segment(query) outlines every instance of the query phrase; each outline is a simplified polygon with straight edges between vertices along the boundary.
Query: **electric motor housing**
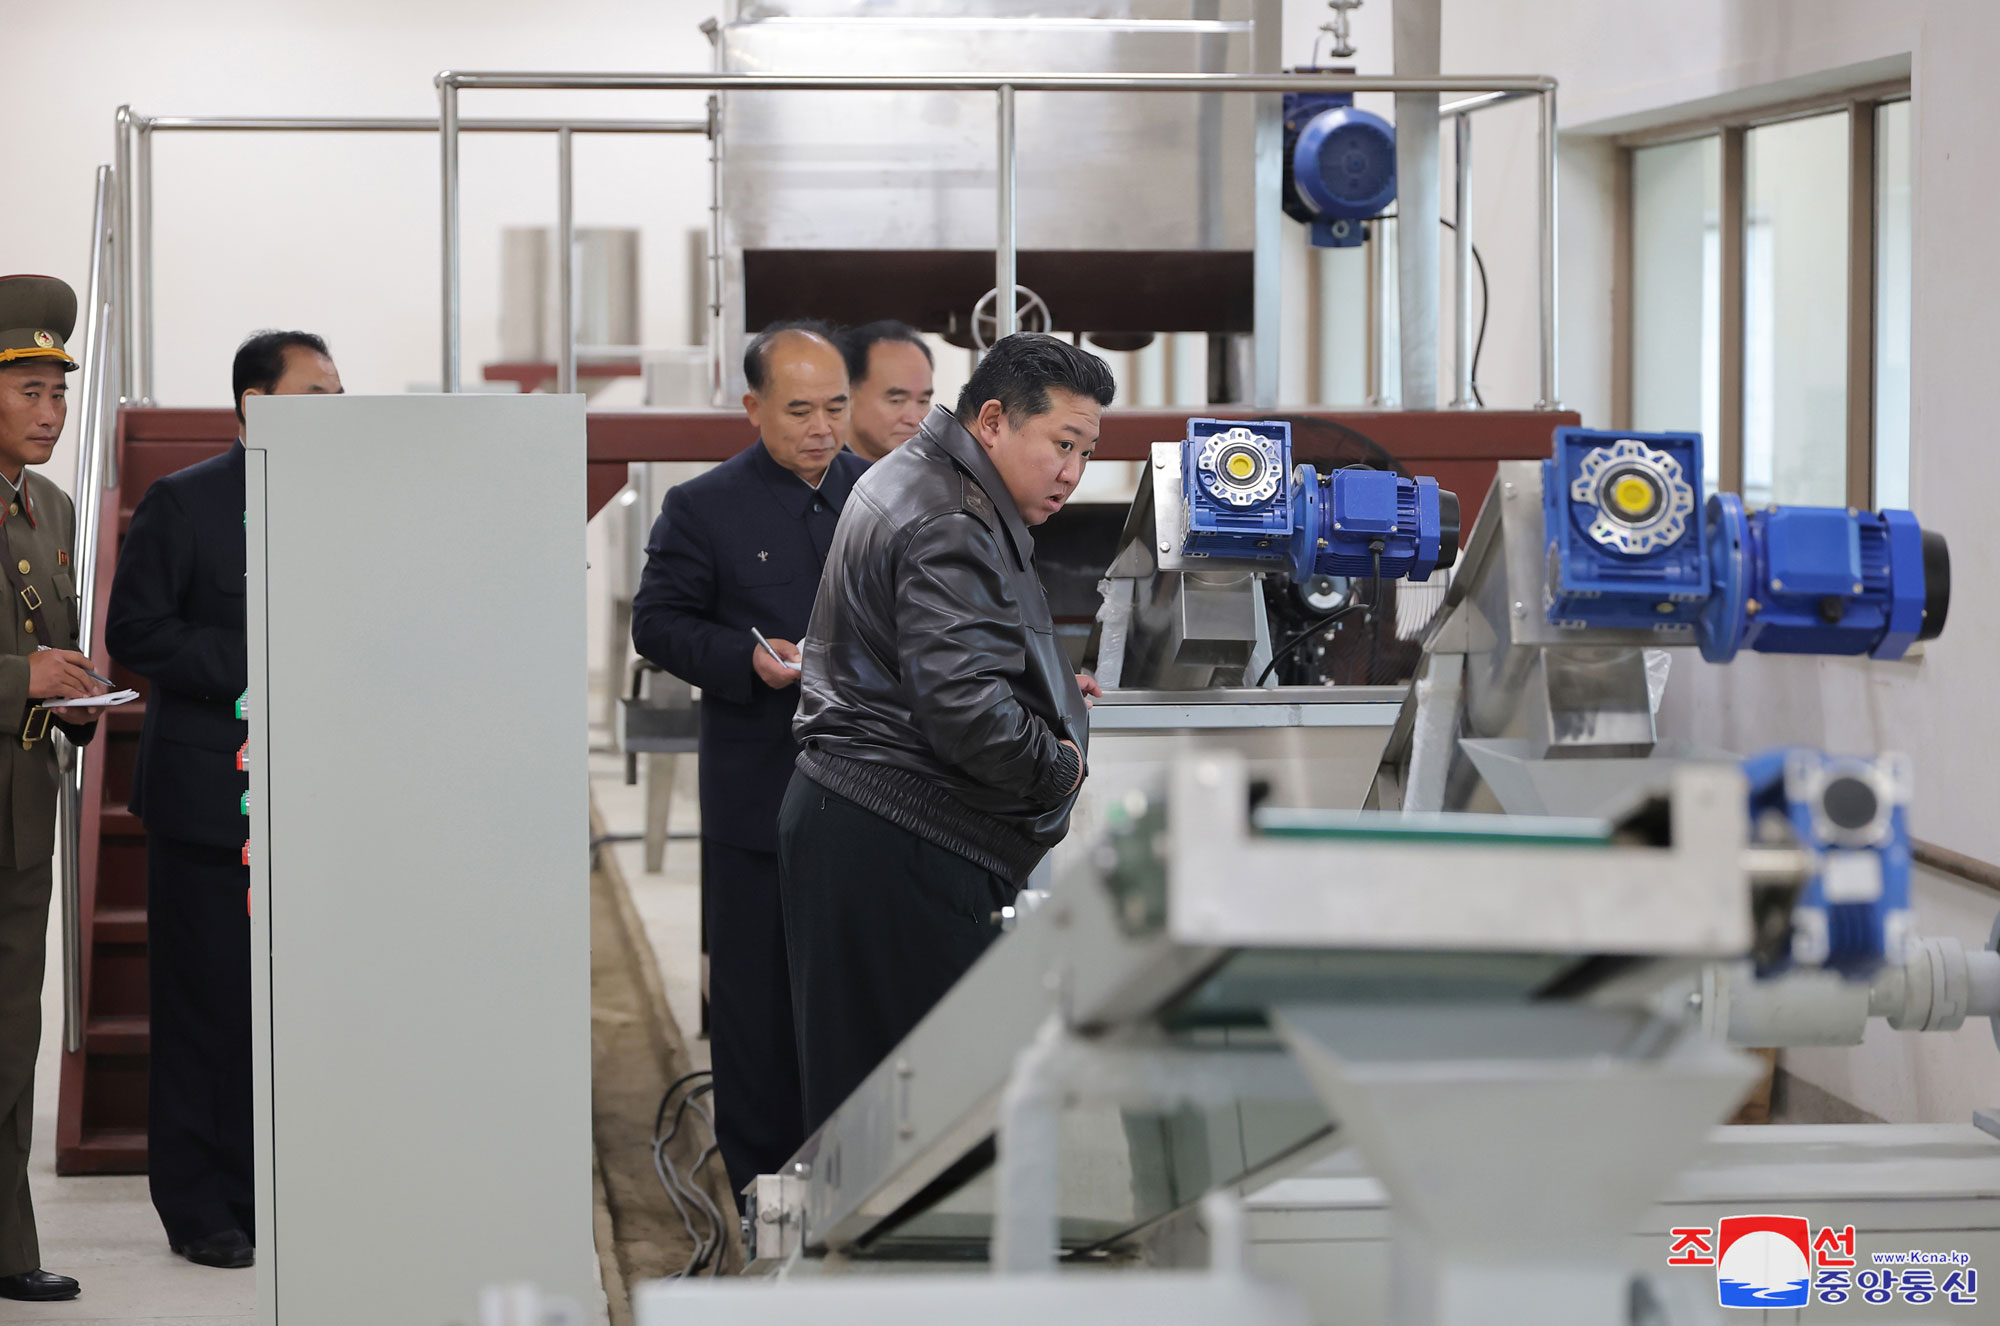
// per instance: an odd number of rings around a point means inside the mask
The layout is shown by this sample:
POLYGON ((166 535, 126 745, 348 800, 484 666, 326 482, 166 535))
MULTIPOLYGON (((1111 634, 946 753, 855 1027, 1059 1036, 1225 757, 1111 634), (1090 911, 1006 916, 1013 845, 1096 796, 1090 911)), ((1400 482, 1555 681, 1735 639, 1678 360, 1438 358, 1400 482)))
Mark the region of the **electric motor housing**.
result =
POLYGON ((1293 577, 1300 584, 1319 576, 1369 576, 1425 582, 1434 570, 1451 567, 1458 551, 1458 499, 1429 476, 1405 477, 1390 471, 1351 466, 1322 476, 1307 464, 1295 472, 1293 577))
POLYGON ((1555 431, 1552 456, 1543 462, 1543 518, 1548 562, 1546 611, 1552 625, 1648 629, 1662 636, 1664 643, 1691 643, 1710 592, 1709 558, 1701 521, 1701 438, 1695 433, 1635 434, 1567 427, 1555 431))
POLYGON ((1185 515, 1182 550, 1185 554, 1288 563, 1288 543, 1294 529, 1290 424, 1281 421, 1259 422, 1190 418, 1182 448, 1182 492, 1185 515))
POLYGON ((1794 902, 1788 956, 1771 970, 1789 966, 1832 970, 1854 980, 1866 980, 1886 962, 1898 960, 1913 930, 1910 902, 1911 850, 1907 814, 1912 782, 1907 758, 1889 753, 1872 759, 1836 756, 1808 748, 1779 748, 1745 760, 1753 838, 1768 843, 1780 829, 1791 843, 1807 851, 1813 862, 1812 874, 1794 902))
POLYGON ((1426 580, 1434 570, 1452 565, 1459 547, 1460 523, 1458 498, 1428 477, 1408 477, 1391 471, 1352 467, 1321 475, 1310 465, 1292 466, 1291 426, 1283 421, 1251 421, 1190 418, 1181 448, 1182 555, 1262 562, 1288 571, 1296 582, 1305 583, 1319 576, 1373 576, 1426 580))
POLYGON ((1351 94, 1286 93, 1283 108, 1284 211, 1311 227, 1311 242, 1318 247, 1352 247, 1364 242, 1363 221, 1383 214, 1396 198, 1395 128, 1381 117, 1353 106, 1351 94))
POLYGON ((1934 638, 1941 631, 1949 604, 1949 550, 1941 534, 1923 530, 1913 514, 1903 510, 1867 512, 1851 508, 1779 506, 1751 513, 1734 493, 1711 497, 1705 515, 1714 589, 1700 632, 1703 656, 1712 662, 1727 662, 1744 648, 1757 652, 1900 658, 1916 640, 1934 638))

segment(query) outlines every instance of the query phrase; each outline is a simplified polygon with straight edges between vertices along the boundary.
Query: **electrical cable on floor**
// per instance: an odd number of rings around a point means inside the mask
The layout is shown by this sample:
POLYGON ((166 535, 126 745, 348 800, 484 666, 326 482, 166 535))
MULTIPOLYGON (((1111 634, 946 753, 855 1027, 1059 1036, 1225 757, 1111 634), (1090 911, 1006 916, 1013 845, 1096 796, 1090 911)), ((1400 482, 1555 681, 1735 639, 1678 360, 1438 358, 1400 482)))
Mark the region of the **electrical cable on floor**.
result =
MULTIPOLYGON (((721 1262, 725 1228, 722 1215, 704 1189, 694 1186, 693 1190, 706 1208, 716 1235, 711 1245, 707 1276, 712 1279, 718 1275, 721 1262)), ((711 1156, 718 1155, 720 1142, 711 1140, 710 1144, 699 1154, 691 1172, 698 1174, 711 1156)), ((696 1110, 707 1125, 712 1139, 716 1136, 713 1113, 704 1105, 697 1105, 696 1110)))
MULTIPOLYGON (((706 1235, 696 1234, 688 1221, 689 1231, 696 1244, 694 1252, 675 1278, 698 1274, 718 1252, 723 1236, 720 1214, 696 1181, 700 1166, 713 1149, 707 1147, 687 1174, 682 1174, 667 1155, 667 1149, 679 1132, 689 1106, 701 1095, 712 1090, 712 1083, 703 1083, 689 1089, 676 1112, 673 1125, 655 1147, 656 1167, 678 1190, 681 1199, 698 1211, 709 1227, 706 1235)), ((697 1107, 697 1116, 709 1122, 712 1131, 712 1114, 697 1107)))
MULTIPOLYGON (((663 1093, 653 1128, 652 1147, 655 1172, 679 1216, 694 1250, 684 1265, 669 1278, 683 1278, 698 1274, 706 1265, 712 1276, 721 1259, 725 1228, 721 1213, 697 1181, 702 1168, 717 1149, 712 1139, 684 1176, 667 1153, 679 1132, 691 1103, 713 1090, 712 1071, 698 1070, 679 1077, 663 1093), (669 1105, 684 1086, 688 1087, 676 1109, 672 1126, 662 1133, 669 1105), (696 1214, 708 1228, 706 1235, 696 1230, 696 1214)), ((696 1104, 695 1113, 708 1124, 711 1140, 714 1135, 713 1113, 705 1107, 696 1104)))
MULTIPOLYGON (((679 1087, 701 1074, 688 1074, 669 1086, 657 1114, 652 1146, 655 1171, 681 1219, 690 1242, 696 1248, 688 1265, 684 1265, 679 1275, 684 1275, 706 1247, 706 1237, 696 1231, 693 1218, 690 1214, 682 1180, 666 1157, 665 1149, 673 1134, 661 1138, 660 1127, 668 1102, 679 1087)), ((676 1115, 676 1130, 680 1118, 676 1115)))
MULTIPOLYGON (((673 1279, 698 1274, 718 1251, 723 1235, 720 1214, 695 1181, 701 1161, 684 1176, 667 1156, 667 1148, 678 1133, 687 1108, 701 1094, 711 1089, 710 1084, 703 1084, 692 1089, 683 1099, 673 1126, 655 1149, 656 1169, 670 1185, 670 1196, 678 1192, 677 1208, 684 1203, 697 1211, 708 1226, 707 1234, 695 1233, 692 1220, 684 1221, 696 1245, 688 1260, 673 1279)), ((697 1115, 712 1122, 712 1114, 697 1108, 697 1115)), ((705 1149, 702 1155, 704 1160, 709 1151, 705 1149)))
MULTIPOLYGON (((699 1153, 685 1176, 669 1168, 680 1181, 683 1195, 701 1210, 709 1224, 710 1236, 700 1245, 681 1275, 699 1274, 705 1267, 712 1278, 720 1265, 724 1233, 723 1216, 696 1180, 707 1160, 716 1153, 717 1144, 712 1140, 699 1153)), ((691 1106, 708 1127, 712 1139, 714 1135, 714 1120, 712 1112, 705 1105, 697 1103, 699 1096, 713 1092, 712 1082, 691 1089, 683 1099, 672 1130, 668 1134, 668 1142, 679 1131, 682 1114, 691 1106)))

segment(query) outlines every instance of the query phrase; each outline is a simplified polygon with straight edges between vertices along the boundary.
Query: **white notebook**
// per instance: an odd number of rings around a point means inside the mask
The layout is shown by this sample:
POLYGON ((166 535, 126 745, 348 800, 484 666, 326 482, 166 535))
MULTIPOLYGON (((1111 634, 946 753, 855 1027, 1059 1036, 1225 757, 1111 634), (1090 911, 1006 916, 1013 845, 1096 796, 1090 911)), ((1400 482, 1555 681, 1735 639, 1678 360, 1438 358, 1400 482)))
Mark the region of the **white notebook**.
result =
POLYGON ((122 705, 140 698, 139 693, 131 689, 125 689, 97 696, 74 699, 45 700, 40 703, 44 709, 53 710, 68 708, 103 707, 122 705))

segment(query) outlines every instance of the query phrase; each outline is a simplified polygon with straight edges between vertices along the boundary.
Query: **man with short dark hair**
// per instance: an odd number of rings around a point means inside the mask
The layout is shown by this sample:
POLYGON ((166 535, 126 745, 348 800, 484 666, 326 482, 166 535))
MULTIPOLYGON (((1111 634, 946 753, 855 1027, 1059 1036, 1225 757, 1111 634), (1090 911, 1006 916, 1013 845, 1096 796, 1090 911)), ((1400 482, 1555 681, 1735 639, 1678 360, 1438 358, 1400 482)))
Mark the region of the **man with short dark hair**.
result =
POLYGON ((0 1300, 57 1301, 78 1297, 78 1281, 43 1270, 27 1174, 41 1018, 59 774, 52 724, 80 745, 92 735, 98 710, 49 706, 104 693, 77 647, 80 619, 74 568, 75 511, 70 498, 34 468, 48 462, 67 418, 66 374, 79 368, 64 346, 76 323, 77 301, 73 290, 56 277, 0 276, 0 560, 11 604, 0 623, 0 1300))
POLYGON ((850 382, 849 445, 863 460, 876 463, 915 434, 932 405, 934 360, 929 349, 915 328, 899 321, 885 319, 845 331, 841 340, 850 382))
POLYGON ((1098 694, 1094 680, 1072 674, 1034 566, 1031 530, 1056 514, 1074 490, 1097 440, 1101 411, 1113 400, 1114 379, 1102 360, 1053 336, 1029 333, 1002 338, 981 360, 952 410, 933 408, 915 437, 867 472, 840 523, 807 634, 796 732, 803 745, 779 818, 783 903, 808 1129, 817 1128, 979 956, 997 933, 989 918, 1011 901, 1045 853, 1062 838, 1085 771, 1087 694, 1098 694))
POLYGON ((866 464, 841 446, 850 392, 843 359, 824 324, 790 321, 767 328, 746 347, 744 408, 759 437, 740 454, 668 492, 648 548, 646 565, 633 607, 633 640, 640 654, 702 690, 699 760, 702 882, 709 961, 709 1007, 717 1140, 736 1193, 759 1174, 776 1172, 804 1140, 790 989, 778 892, 777 816, 797 750, 790 728, 798 697, 796 659, 840 513, 866 464))
POLYGON ((173 1251, 198 1265, 235 1269, 253 1264, 255 1231, 248 867, 243 858, 247 778, 238 754, 249 737, 236 703, 247 687, 244 399, 258 395, 339 394, 343 386, 323 338, 303 331, 265 331, 244 341, 231 369, 239 439, 228 451, 153 482, 137 505, 118 562, 107 612, 106 643, 115 660, 150 683, 130 806, 146 828, 150 1029, 148 1163, 150 1192, 173 1251))

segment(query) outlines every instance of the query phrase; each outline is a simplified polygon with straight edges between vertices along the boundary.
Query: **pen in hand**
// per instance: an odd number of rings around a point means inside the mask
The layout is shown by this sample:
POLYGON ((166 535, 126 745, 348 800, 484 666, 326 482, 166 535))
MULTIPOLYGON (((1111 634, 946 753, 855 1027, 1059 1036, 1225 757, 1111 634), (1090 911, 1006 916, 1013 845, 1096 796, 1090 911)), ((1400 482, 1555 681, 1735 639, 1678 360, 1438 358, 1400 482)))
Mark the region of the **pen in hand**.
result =
MULTIPOLYGON (((116 684, 110 678, 103 676, 88 668, 82 668, 85 675, 108 688, 115 688, 116 684)), ((43 652, 50 651, 53 647, 45 645, 38 645, 36 652, 43 652)))
POLYGON ((782 666, 793 671, 800 671, 802 666, 800 662, 786 659, 779 655, 768 640, 758 628, 752 627, 751 632, 760 646, 775 661, 782 666))

